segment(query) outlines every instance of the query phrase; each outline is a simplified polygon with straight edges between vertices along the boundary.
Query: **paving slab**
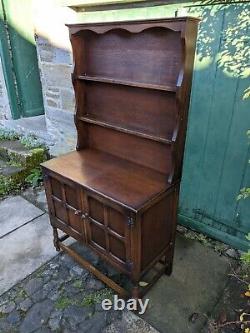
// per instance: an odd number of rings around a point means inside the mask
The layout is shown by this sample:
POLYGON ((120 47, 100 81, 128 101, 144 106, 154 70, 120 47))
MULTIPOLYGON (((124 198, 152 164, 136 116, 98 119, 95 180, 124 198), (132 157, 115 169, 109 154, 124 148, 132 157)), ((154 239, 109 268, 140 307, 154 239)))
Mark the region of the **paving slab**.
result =
POLYGON ((0 239, 5 235, 25 224, 35 218, 42 215, 44 212, 20 196, 13 196, 15 197, 10 197, 0 202, 0 239))
POLYGON ((14 232, 7 235, 0 240, 0 295, 21 280, 34 271, 57 254, 53 245, 52 232, 48 215, 46 213, 18 229, 14 232))
POLYGON ((200 333, 206 321, 207 317, 212 311, 223 293, 225 287, 228 280, 228 275, 230 268, 230 261, 225 257, 220 255, 213 250, 196 241, 187 239, 182 236, 178 235, 176 241, 176 248, 175 253, 173 274, 169 277, 164 275, 147 294, 144 298, 149 298, 149 305, 147 310, 142 317, 162 333, 178 333, 182 332, 189 333, 200 333))

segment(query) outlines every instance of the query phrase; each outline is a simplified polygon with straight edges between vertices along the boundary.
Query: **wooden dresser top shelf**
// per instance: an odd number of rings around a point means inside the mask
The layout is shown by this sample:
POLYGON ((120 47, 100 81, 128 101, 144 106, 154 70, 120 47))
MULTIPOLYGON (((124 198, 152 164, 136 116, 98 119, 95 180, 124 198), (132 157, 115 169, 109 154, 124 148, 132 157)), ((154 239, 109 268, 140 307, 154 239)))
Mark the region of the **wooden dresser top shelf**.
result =
POLYGON ((177 91, 177 87, 175 86, 163 85, 146 83, 138 82, 134 81, 122 80, 100 76, 78 75, 77 77, 79 80, 95 82, 98 82, 110 84, 114 84, 127 86, 139 88, 157 90, 161 91, 165 91, 174 93, 177 91))
POLYGON ((174 23, 190 21, 194 21, 199 22, 201 18, 190 16, 184 16, 182 17, 169 18, 151 19, 131 20, 118 21, 102 22, 85 23, 71 24, 66 24, 66 26, 72 29, 79 27, 80 28, 86 28, 86 29, 95 27, 102 26, 109 28, 115 26, 119 27, 122 26, 132 26, 134 25, 143 27, 143 24, 145 24, 149 26, 153 26, 155 24, 161 24, 161 26, 164 26, 164 23, 174 23))
POLYGON ((134 211, 138 211, 150 200, 164 192, 171 186, 167 181, 168 176, 154 170, 126 160, 119 158, 107 153, 92 149, 84 149, 84 150, 72 152, 46 162, 42 164, 43 167, 96 193, 106 197, 115 202, 134 211))

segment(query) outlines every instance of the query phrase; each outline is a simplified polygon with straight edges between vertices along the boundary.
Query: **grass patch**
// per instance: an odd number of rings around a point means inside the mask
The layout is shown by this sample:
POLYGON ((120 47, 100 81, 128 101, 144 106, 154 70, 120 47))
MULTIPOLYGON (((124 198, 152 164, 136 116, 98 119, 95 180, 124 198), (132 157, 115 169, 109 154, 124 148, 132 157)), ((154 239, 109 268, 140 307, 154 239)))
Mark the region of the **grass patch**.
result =
MULTIPOLYGON (((104 299, 110 298, 114 294, 113 293, 110 289, 106 288, 105 289, 98 291, 92 293, 86 296, 84 296, 83 300, 78 300, 63 296, 56 301, 55 306, 56 309, 63 310, 69 306, 74 305, 84 307, 93 305, 97 303, 99 303, 104 299)), ((75 284, 79 285, 79 280, 75 281, 74 285, 76 288, 75 284)))
POLYGON ((31 170, 29 175, 25 178, 25 182, 29 185, 31 185, 33 188, 38 186, 42 183, 43 179, 42 175, 42 171, 40 167, 39 167, 31 170))
POLYGON ((43 148, 35 148, 31 150, 31 154, 24 159, 21 156, 14 152, 7 152, 9 160, 7 163, 10 166, 23 168, 18 171, 17 169, 17 173, 10 175, 0 175, 0 197, 2 197, 11 194, 16 194, 20 192, 23 188, 29 186, 36 187, 42 184, 43 179, 40 164, 41 163, 48 159, 48 152, 46 148, 43 148))
POLYGON ((83 306, 88 306, 93 305, 100 302, 105 299, 110 299, 113 294, 113 293, 110 289, 106 288, 105 289, 92 293, 86 296, 82 301, 80 305, 83 306))
POLYGON ((15 131, 6 129, 4 128, 0 128, 0 141, 9 140, 18 140, 19 138, 19 136, 15 131))
POLYGON ((27 298, 28 296, 25 290, 21 288, 17 293, 16 296, 16 298, 27 298))
POLYGON ((6 314, 1 312, 0 313, 0 319, 2 319, 6 318, 6 314))
POLYGON ((25 135, 19 134, 13 130, 5 128, 0 128, 0 141, 10 140, 11 141, 20 140, 20 141, 23 145, 24 146, 29 149, 37 148, 41 147, 42 148, 46 148, 45 144, 38 138, 34 135, 33 134, 25 135))
POLYGON ((58 299, 55 304, 55 308, 58 309, 62 310, 71 305, 72 305, 76 304, 76 300, 75 302, 74 300, 67 297, 62 297, 58 299))
POLYGON ((82 280, 76 280, 73 284, 74 287, 80 289, 82 288, 82 280))

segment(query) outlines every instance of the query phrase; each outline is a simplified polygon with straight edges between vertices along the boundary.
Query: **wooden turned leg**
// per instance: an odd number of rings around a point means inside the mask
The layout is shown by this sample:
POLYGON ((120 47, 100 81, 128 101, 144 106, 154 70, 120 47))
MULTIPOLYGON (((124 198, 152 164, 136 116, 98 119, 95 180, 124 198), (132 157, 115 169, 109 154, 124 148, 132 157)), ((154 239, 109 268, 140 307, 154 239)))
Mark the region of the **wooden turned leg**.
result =
POLYGON ((167 275, 171 275, 172 274, 173 266, 173 260, 169 261, 168 261, 165 271, 166 276, 167 275))
POLYGON ((170 275, 172 274, 173 266, 174 247, 174 242, 171 242, 170 245, 170 250, 166 255, 166 266, 165 273, 166 275, 170 275))
POLYGON ((138 283, 136 283, 133 285, 132 292, 132 298, 137 300, 138 299, 140 298, 139 286, 138 283))
POLYGON ((53 242, 56 249, 56 251, 60 251, 59 243, 58 245, 59 239, 58 232, 56 227, 53 227, 53 235, 54 239, 53 242))

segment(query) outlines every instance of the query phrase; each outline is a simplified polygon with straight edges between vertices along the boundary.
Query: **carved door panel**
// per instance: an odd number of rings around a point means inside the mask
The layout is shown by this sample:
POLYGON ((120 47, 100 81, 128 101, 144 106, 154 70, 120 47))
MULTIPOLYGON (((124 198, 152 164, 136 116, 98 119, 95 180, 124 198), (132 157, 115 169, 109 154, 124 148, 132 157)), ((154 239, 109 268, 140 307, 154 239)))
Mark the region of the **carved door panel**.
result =
POLYGON ((85 194, 86 216, 87 241, 89 246, 95 249, 96 251, 115 262, 117 267, 127 271, 131 271, 130 235, 129 217, 121 210, 112 207, 105 203, 99 198, 90 194, 85 194))
POLYGON ((56 222, 58 227, 67 233, 71 231, 71 234, 74 238, 76 234, 80 239, 86 240, 85 239, 82 216, 81 191, 74 183, 69 182, 65 182, 60 179, 60 181, 56 178, 49 176, 49 181, 48 179, 51 194, 50 195, 51 200, 48 200, 51 215, 56 218, 56 222))

